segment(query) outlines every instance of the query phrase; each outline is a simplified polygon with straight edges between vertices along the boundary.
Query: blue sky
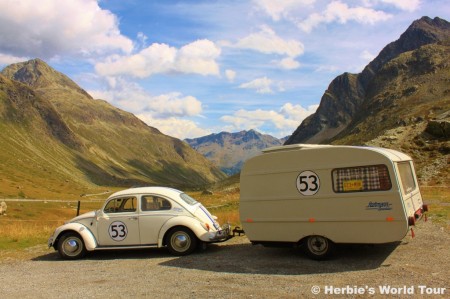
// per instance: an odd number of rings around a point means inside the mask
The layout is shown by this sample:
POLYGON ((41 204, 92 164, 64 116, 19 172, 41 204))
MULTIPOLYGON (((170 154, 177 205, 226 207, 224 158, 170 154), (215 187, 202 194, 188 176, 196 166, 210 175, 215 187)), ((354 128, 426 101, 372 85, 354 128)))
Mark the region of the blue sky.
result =
POLYGON ((413 21, 423 16, 438 17, 450 20, 450 6, 447 0, 364 0, 360 1, 280 0, 174 1, 128 0, 42 0, 37 7, 35 0, 0 0, 0 67, 34 58, 40 58, 70 77, 95 98, 106 100, 115 106, 133 113, 148 124, 169 135, 182 139, 202 136, 223 131, 233 132, 252 129, 278 137, 283 137, 292 133, 303 119, 315 111, 324 92, 333 78, 345 72, 358 73, 389 43, 397 39, 413 21))

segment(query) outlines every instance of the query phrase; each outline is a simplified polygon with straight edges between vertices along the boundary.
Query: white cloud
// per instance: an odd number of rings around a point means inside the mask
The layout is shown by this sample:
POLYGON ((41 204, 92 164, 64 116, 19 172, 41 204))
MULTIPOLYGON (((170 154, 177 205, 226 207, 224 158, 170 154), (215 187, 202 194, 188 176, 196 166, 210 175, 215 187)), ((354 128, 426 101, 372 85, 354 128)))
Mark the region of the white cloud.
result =
POLYGON ((245 37, 238 40, 239 41, 232 46, 234 47, 244 49, 248 49, 260 52, 267 54, 272 54, 285 55, 289 57, 296 57, 304 53, 304 46, 301 42, 292 39, 286 40, 278 36, 272 29, 267 26, 262 26, 260 31, 256 33, 251 34, 245 37))
POLYGON ((220 48, 213 43, 213 42, 206 39, 198 40, 182 47, 178 53, 175 67, 177 71, 184 73, 194 73, 204 75, 219 75, 219 67, 215 60, 219 57, 221 52, 220 48))
POLYGON ((11 64, 25 61, 30 59, 27 57, 17 57, 10 55, 0 53, 0 65, 7 65, 11 64))
POLYGON ((278 1, 270 0, 252 0, 258 6, 275 21, 279 21, 282 17, 286 17, 292 10, 292 9, 297 7, 308 6, 314 3, 316 0, 276 0, 278 1))
POLYGON ((119 77, 112 77, 107 80, 111 88, 105 91, 93 90, 89 92, 93 97, 103 99, 108 101, 122 109, 136 114, 143 113, 150 115, 156 119, 163 119, 173 117, 184 117, 199 116, 202 112, 202 102, 192 96, 185 96, 181 93, 177 92, 168 93, 155 96, 151 95, 139 85, 119 77))
POLYGON ((149 125, 156 128, 166 135, 172 136, 180 139, 191 138, 195 138, 208 135, 212 133, 210 130, 206 130, 202 128, 196 123, 194 121, 183 119, 173 117, 164 119, 154 118, 152 114, 141 113, 136 116, 149 125))
POLYGON ((300 63, 291 57, 286 57, 277 63, 282 69, 293 70, 293 69, 297 69, 300 67, 300 63))
POLYGON ((177 49, 166 44, 161 44, 155 43, 133 55, 125 56, 112 56, 103 62, 97 63, 95 66, 96 71, 103 76, 108 76, 127 75, 139 78, 145 78, 154 74, 175 72, 205 75, 219 75, 219 66, 215 60, 220 56, 221 50, 212 42, 203 38, 203 40, 198 40, 186 45, 179 49, 177 49))
POLYGON ((213 133, 209 130, 202 129, 196 122, 188 118, 195 117, 201 117, 203 109, 201 101, 192 96, 186 96, 179 92, 175 92, 154 96, 150 94, 139 85, 120 77, 105 78, 109 85, 109 90, 92 90, 88 92, 95 98, 106 100, 115 106, 126 111, 133 113, 148 125, 156 128, 163 133, 180 139, 204 136, 213 133))
POLYGON ((419 0, 380 0, 385 3, 390 4, 402 10, 409 11, 411 12, 416 10, 420 7, 421 1, 419 0))
POLYGON ((256 90, 257 93, 263 94, 274 93, 271 87, 274 82, 270 79, 266 77, 261 77, 263 78, 258 78, 249 82, 241 84, 238 88, 248 89, 252 89, 256 90))
POLYGON ((344 24, 350 21, 355 21, 364 24, 373 24, 380 21, 385 21, 393 16, 382 11, 378 11, 371 8, 363 7, 349 7, 347 4, 340 1, 334 1, 328 4, 324 12, 320 13, 313 13, 303 21, 297 23, 297 26, 305 32, 309 32, 322 23, 328 23, 337 22, 341 24, 344 24))
POLYGON ((128 75, 139 78, 144 78, 154 74, 167 72, 173 70, 173 68, 177 51, 176 49, 165 44, 160 44, 154 43, 137 54, 126 56, 119 56, 117 55, 108 57, 104 62, 100 62, 95 65, 96 72, 103 76, 109 76, 128 75))
POLYGON ((229 82, 234 82, 234 80, 236 77, 236 72, 232 70, 228 69, 225 71, 225 75, 229 82))
POLYGON ((227 127, 232 131, 253 129, 257 129, 261 131, 263 126, 274 126, 278 131, 277 136, 284 136, 292 133, 305 118, 316 111, 319 105, 312 105, 307 108, 304 108, 300 105, 294 105, 290 103, 285 103, 279 110, 279 111, 259 109, 251 111, 241 109, 237 111, 232 115, 226 115, 221 117, 222 121, 231 124, 227 127))
POLYGON ((282 56, 283 58, 271 61, 275 63, 274 65, 282 69, 297 69, 300 65, 300 63, 294 59, 304 53, 304 45, 300 41, 293 39, 285 39, 277 35, 276 32, 266 25, 263 25, 258 32, 250 34, 242 38, 238 39, 235 43, 227 41, 220 41, 221 46, 224 47, 256 51, 264 54, 282 56))
POLYGON ((364 60, 367 61, 371 61, 377 56, 375 55, 370 53, 369 51, 365 50, 361 53, 360 57, 364 60))
POLYGON ((334 73, 339 70, 339 67, 338 67, 334 65, 324 65, 317 67, 315 70, 315 72, 321 72, 330 73, 334 73))
POLYGON ((40 57, 45 59, 60 55, 66 54, 85 57, 96 54, 105 54, 119 51, 127 53, 131 52, 133 48, 132 41, 120 33, 118 19, 110 11, 99 8, 97 0, 76 0, 68 1, 50 0, 37 2, 33 1, 1 0, 0 5, 0 53, 18 56, 40 57))
POLYGON ((202 111, 202 103, 193 96, 184 96, 180 93, 176 92, 172 92, 174 93, 165 94, 149 98, 146 102, 143 110, 150 111, 153 115, 157 115, 158 117, 163 118, 167 116, 176 116, 180 117, 189 116, 194 116, 199 115, 202 111))
POLYGON ((288 118, 290 119, 299 120, 298 125, 307 117, 316 111, 319 105, 311 105, 306 108, 305 108, 300 105, 294 105, 290 103, 286 103, 281 107, 280 112, 280 113, 284 115, 288 118))

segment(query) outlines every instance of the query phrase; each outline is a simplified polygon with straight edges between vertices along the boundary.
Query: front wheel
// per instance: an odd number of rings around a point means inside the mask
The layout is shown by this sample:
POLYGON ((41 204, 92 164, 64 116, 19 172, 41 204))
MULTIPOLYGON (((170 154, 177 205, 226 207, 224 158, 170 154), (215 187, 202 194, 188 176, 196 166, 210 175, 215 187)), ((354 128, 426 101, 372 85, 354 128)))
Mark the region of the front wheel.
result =
POLYGON ((327 259, 331 256, 334 251, 335 247, 334 243, 328 239, 322 236, 309 236, 306 240, 304 246, 305 253, 311 258, 315 260, 323 260, 327 259))
POLYGON ((171 230, 168 235, 167 240, 167 244, 169 252, 174 255, 178 256, 182 256, 187 255, 193 252, 197 246, 197 239, 195 235, 188 229, 183 227, 179 227, 171 230))
POLYGON ((60 256, 65 259, 72 259, 72 260, 81 258, 85 256, 86 250, 83 239, 76 233, 72 232, 68 232, 59 239, 57 248, 60 256))

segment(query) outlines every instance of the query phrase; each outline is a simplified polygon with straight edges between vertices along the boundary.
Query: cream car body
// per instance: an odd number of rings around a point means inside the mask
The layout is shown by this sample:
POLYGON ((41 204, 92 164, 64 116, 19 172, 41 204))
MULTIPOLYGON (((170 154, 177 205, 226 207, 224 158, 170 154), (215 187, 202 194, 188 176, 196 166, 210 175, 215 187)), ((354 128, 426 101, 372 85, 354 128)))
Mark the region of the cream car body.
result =
POLYGON ((86 213, 76 217, 56 229, 53 235, 49 238, 48 245, 58 251, 63 258, 74 259, 83 257, 87 251, 115 249, 148 248, 167 246, 170 252, 175 255, 185 255, 191 253, 201 242, 208 243, 223 241, 229 238, 229 225, 220 226, 215 219, 203 205, 179 190, 163 187, 145 187, 129 189, 114 193, 106 201, 102 209, 86 213))

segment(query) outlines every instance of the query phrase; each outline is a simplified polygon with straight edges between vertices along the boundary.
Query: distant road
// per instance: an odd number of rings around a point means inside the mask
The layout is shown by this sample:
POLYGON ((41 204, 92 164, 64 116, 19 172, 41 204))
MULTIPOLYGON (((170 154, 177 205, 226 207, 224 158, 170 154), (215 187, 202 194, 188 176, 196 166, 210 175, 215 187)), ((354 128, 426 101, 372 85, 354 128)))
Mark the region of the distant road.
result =
MULTIPOLYGON (((19 199, 3 198, 5 199, 0 198, 0 201, 11 202, 61 202, 65 203, 72 202, 77 202, 80 200, 74 200, 52 199, 19 199)), ((84 199, 86 200, 81 200, 79 201, 85 202, 89 201, 90 202, 102 202, 106 199, 87 199, 89 200, 84 199)))

